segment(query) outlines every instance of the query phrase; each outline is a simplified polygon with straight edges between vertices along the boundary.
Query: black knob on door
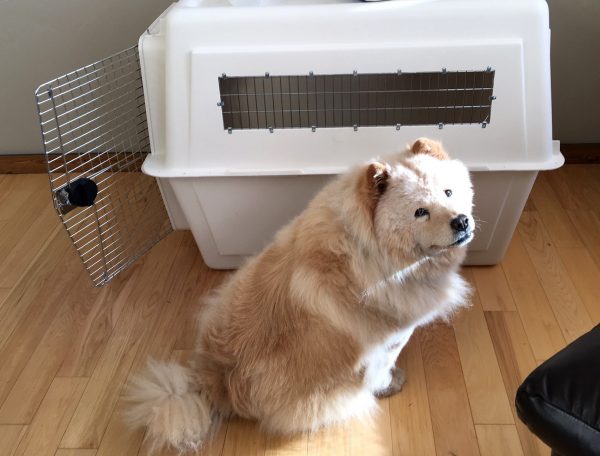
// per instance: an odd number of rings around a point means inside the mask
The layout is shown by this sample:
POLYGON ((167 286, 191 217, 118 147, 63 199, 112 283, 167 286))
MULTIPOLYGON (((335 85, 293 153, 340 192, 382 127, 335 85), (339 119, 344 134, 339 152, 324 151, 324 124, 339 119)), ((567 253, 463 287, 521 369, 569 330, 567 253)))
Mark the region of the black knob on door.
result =
POLYGON ((98 188, 95 182, 88 178, 79 178, 66 186, 65 189, 68 195, 69 204, 74 206, 85 207, 93 205, 98 192, 98 188))

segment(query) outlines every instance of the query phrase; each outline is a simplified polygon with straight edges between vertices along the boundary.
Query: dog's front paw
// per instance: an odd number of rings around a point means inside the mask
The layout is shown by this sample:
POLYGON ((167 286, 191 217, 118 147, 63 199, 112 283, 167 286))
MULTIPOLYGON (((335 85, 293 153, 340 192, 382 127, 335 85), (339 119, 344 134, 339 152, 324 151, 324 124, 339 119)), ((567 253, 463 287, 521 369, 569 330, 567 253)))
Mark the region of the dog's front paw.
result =
POLYGON ((382 398, 389 397, 401 391, 406 379, 404 370, 398 367, 394 367, 391 372, 392 376, 392 380, 387 388, 376 393, 377 398, 382 398))

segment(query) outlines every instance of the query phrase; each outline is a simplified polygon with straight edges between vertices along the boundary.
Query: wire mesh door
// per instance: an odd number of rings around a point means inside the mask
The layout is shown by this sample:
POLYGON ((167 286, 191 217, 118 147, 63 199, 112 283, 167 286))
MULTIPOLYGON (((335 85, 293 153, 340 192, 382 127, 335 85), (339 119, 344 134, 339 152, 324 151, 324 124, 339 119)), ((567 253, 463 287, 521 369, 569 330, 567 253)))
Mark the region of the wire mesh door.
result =
POLYGON ((138 50, 136 46, 43 84, 35 92, 52 195, 55 207, 95 286, 104 285, 173 230, 156 179, 141 173, 141 166, 150 149, 138 50))

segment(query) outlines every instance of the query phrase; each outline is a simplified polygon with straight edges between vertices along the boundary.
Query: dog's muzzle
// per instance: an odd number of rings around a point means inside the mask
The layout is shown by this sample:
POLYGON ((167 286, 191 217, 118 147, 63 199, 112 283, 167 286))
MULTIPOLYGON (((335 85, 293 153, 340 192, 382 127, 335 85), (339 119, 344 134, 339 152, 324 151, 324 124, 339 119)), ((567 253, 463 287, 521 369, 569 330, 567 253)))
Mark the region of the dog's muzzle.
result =
POLYGON ((449 246, 452 247, 461 246, 466 244, 472 240, 474 236, 473 231, 469 230, 470 231, 466 231, 460 232, 457 238, 454 243, 453 243, 449 246))

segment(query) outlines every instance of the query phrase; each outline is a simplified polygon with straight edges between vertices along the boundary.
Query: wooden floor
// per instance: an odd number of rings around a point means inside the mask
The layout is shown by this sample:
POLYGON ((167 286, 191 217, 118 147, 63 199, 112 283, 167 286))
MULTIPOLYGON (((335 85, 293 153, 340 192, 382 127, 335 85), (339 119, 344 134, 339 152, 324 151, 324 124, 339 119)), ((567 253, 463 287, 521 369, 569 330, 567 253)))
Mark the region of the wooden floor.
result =
MULTIPOLYGON (((471 309, 460 314, 449 327, 441 323, 418 331, 400 357, 399 364, 406 369, 408 381, 402 393, 381 403, 381 411, 371 423, 358 423, 286 440, 262 434, 253 423, 235 420, 225 424, 204 455, 409 455, 501 456, 550 454, 548 450, 516 418, 512 400, 517 386, 535 366, 600 322, 600 165, 575 165, 540 175, 503 263, 494 267, 464 268, 464 274, 477 289, 471 309)), ((124 383, 149 357, 184 360, 193 345, 192 316, 200 296, 218 284, 226 275, 206 269, 189 232, 174 232, 135 265, 104 288, 93 289, 52 208, 44 175, 0 175, 0 455, 113 456, 147 455, 142 433, 127 432, 121 424, 121 390, 124 383)))

